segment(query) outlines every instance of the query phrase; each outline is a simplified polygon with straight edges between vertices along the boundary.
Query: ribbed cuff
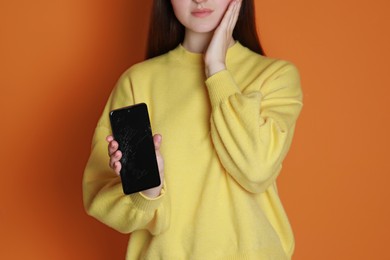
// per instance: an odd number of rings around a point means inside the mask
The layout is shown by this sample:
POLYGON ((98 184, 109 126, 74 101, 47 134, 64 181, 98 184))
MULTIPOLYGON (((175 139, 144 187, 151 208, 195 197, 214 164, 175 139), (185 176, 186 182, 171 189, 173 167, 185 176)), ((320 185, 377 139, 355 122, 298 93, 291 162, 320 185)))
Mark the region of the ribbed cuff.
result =
POLYGON ((166 191, 165 186, 165 182, 164 185, 159 196, 155 198, 150 198, 146 196, 140 192, 130 195, 130 197, 135 206, 140 209, 144 211, 150 211, 150 212, 154 211, 159 207, 163 200, 165 196, 166 191))
POLYGON ((240 93, 240 90, 234 79, 231 74, 228 70, 223 70, 208 78, 205 83, 207 87, 209 94, 211 104, 213 107, 218 105, 229 97, 237 93, 240 93))

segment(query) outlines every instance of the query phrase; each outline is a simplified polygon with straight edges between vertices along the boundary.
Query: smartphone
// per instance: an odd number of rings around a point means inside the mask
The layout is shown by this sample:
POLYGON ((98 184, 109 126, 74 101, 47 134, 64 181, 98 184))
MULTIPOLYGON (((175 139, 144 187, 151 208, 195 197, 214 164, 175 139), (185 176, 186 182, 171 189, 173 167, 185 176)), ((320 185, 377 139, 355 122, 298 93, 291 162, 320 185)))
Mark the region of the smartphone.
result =
POLYGON ((133 105, 110 111, 110 121, 114 139, 119 143, 119 149, 122 153, 122 157, 120 161, 122 166, 120 174, 124 194, 130 194, 159 186, 161 182, 159 174, 150 122, 147 105, 143 103, 133 105))

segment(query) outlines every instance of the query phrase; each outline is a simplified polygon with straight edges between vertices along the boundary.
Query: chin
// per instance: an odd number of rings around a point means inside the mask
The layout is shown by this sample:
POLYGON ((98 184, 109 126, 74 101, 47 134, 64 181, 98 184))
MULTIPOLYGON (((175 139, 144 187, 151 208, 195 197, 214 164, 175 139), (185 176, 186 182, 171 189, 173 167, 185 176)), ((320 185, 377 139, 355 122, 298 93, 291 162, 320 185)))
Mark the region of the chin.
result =
POLYGON ((189 29, 194 32, 197 33, 210 33, 215 31, 213 30, 215 30, 217 26, 210 26, 208 23, 207 25, 201 26, 196 26, 188 28, 189 29))
POLYGON ((209 30, 211 29, 205 29, 203 30, 192 30, 193 32, 201 34, 213 33, 214 31, 214 29, 209 30))

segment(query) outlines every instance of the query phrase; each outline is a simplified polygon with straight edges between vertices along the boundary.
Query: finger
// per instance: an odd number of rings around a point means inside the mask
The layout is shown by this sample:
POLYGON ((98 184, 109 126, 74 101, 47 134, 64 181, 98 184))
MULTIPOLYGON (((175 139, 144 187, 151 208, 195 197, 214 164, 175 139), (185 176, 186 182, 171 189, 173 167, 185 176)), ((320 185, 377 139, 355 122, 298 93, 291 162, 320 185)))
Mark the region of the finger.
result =
POLYGON ((122 156, 122 155, 121 151, 118 150, 110 156, 109 164, 110 168, 114 169, 115 171, 115 164, 121 160, 122 156))
POLYGON ((159 150, 161 146, 162 138, 163 137, 159 134, 155 134, 153 137, 154 144, 155 148, 155 150, 159 150))
POLYGON ((120 175, 121 167, 121 163, 119 162, 115 162, 114 166, 114 170, 117 175, 119 176, 120 175))
POLYGON ((113 141, 114 139, 115 138, 111 135, 110 135, 106 137, 106 141, 109 142, 113 141))
POLYGON ((110 156, 117 151, 119 146, 118 142, 117 142, 114 140, 113 140, 109 143, 108 148, 108 152, 109 156, 110 156))
POLYGON ((233 13, 234 8, 236 4, 236 0, 234 0, 230 2, 228 7, 220 23, 220 27, 221 26, 227 27, 229 24, 229 22, 233 13))
POLYGON ((236 23, 238 19, 239 12, 241 4, 241 1, 235 0, 231 2, 227 11, 226 12, 224 17, 220 24, 219 28, 217 29, 223 30, 226 32, 225 33, 228 37, 232 34, 235 27, 236 23))
POLYGON ((114 157, 115 156, 111 156, 109 160, 109 167, 112 169, 114 169, 114 166, 117 161, 114 157))
POLYGON ((241 5, 241 1, 235 0, 233 6, 233 8, 229 17, 228 23, 226 29, 229 33, 233 31, 235 26, 238 19, 239 14, 241 5))
POLYGON ((242 1, 240 0, 238 0, 233 11, 233 14, 230 21, 229 28, 229 29, 233 31, 238 20, 238 18, 239 16, 242 3, 242 1))

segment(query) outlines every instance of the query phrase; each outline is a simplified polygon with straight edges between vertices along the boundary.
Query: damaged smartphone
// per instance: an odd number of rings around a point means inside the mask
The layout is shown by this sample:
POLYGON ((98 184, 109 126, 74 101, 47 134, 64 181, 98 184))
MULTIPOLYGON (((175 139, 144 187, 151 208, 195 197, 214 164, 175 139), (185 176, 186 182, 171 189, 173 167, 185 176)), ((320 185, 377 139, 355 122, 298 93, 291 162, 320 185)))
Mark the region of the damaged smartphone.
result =
POLYGON ((122 157, 120 161, 122 166, 120 174, 124 194, 131 194, 159 186, 161 184, 152 133, 147 105, 144 103, 140 103, 134 105, 117 109, 110 111, 110 121, 114 139, 119 143, 119 149, 122 153, 122 157))

